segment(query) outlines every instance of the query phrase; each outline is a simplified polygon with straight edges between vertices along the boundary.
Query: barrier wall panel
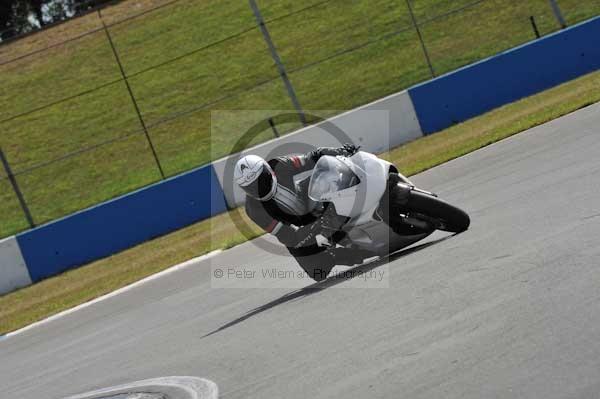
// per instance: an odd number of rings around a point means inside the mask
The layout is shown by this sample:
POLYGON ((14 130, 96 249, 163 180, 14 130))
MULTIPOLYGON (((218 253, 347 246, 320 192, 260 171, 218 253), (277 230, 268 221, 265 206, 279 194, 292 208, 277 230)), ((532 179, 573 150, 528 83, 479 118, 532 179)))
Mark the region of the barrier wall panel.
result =
MULTIPOLYGON (((307 127, 292 133, 245 150, 242 155, 255 154, 267 159, 293 152, 308 151, 320 146, 339 146, 348 141, 360 146, 364 151, 379 153, 401 144, 423 136, 411 101, 407 92, 403 91, 334 117, 323 123, 307 127), (341 130, 346 138, 339 138, 332 135, 324 123, 328 123, 341 130)), ((226 179, 226 167, 231 156, 212 163, 216 172, 230 207, 241 205, 245 199, 245 195, 243 191, 234 185, 231 176, 226 179)))
POLYGON ((31 279, 16 238, 14 236, 0 240, 0 295, 10 292, 14 290, 31 284, 31 279))
POLYGON ((593 71, 600 69, 600 17, 599 17, 505 52, 416 86, 408 90, 413 102, 422 129, 425 134, 430 134, 498 107, 544 90, 593 71))
POLYGON ((161 182, 18 235, 17 238, 32 279, 34 282, 88 262, 110 255, 150 239, 167 233, 226 210, 226 206, 220 186, 211 166, 207 166, 161 182))

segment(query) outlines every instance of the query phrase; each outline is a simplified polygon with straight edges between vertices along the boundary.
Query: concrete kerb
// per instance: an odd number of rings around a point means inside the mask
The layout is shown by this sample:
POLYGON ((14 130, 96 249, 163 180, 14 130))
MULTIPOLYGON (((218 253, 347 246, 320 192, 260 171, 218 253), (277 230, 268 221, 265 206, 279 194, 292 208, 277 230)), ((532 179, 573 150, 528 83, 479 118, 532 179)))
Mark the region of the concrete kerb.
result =
POLYGON ((124 394, 149 393, 162 394, 171 399, 214 399, 218 398, 218 388, 215 383, 207 379, 197 377, 185 376, 172 376, 149 379, 97 390, 69 397, 64 399, 97 399, 124 394))

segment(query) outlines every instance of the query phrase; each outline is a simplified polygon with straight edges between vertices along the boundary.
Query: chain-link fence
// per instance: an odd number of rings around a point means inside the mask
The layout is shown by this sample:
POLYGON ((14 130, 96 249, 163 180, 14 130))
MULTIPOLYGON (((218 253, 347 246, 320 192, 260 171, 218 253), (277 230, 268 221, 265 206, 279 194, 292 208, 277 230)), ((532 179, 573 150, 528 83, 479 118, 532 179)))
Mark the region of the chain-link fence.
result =
MULTIPOLYGON (((271 109, 349 109, 562 28, 560 16, 568 26, 600 13, 600 0, 577 1, 573 0, 328 0, 300 2, 289 0, 258 0, 254 10, 250 3, 231 0, 204 3, 193 0, 146 0, 125 2, 73 20, 37 34, 0 46, 0 110, 0 143, 11 172, 0 167, 0 237, 30 227, 22 207, 27 207, 32 223, 39 224, 211 161, 214 155, 224 156, 243 130, 244 120, 234 119, 220 127, 219 140, 210 139, 210 110, 271 109)), ((302 125, 301 119, 296 123, 277 124, 277 129, 282 135, 302 125)), ((259 140, 273 137, 267 131, 259 140)))

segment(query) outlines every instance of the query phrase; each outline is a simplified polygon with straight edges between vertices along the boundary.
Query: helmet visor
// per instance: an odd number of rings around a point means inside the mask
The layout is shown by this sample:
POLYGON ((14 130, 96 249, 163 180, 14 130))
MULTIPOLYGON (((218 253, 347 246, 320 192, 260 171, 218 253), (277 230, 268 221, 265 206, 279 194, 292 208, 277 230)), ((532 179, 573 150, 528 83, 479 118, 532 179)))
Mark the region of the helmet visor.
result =
POLYGON ((259 200, 268 195, 271 191, 274 181, 271 171, 267 168, 263 167, 258 178, 248 185, 241 187, 248 195, 259 200))

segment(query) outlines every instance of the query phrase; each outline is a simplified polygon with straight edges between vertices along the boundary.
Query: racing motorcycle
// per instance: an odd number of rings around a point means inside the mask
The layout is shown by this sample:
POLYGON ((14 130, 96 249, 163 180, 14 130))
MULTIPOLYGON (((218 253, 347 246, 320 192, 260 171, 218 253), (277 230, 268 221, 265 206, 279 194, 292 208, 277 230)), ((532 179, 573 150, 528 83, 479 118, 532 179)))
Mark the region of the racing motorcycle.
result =
POLYGON ((345 233, 340 241, 334 243, 329 242, 324 245, 337 245, 369 251, 380 256, 391 254, 428 236, 436 230, 458 233, 469 229, 470 217, 462 210, 442 200, 435 194, 418 188, 407 178, 400 173, 394 165, 370 153, 358 151, 350 156, 322 156, 315 165, 308 186, 308 195, 313 209, 333 207, 333 213, 342 221, 334 228, 345 233))

